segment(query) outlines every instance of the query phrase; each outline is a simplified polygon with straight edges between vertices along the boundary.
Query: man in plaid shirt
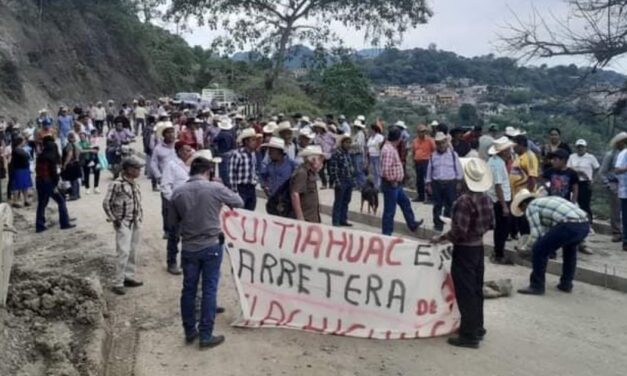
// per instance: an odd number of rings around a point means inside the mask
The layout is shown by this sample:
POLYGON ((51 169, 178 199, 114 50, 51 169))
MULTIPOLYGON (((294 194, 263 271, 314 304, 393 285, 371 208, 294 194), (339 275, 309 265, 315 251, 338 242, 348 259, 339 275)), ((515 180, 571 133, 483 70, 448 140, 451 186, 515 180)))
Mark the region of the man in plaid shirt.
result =
POLYGON ((385 235, 391 235, 394 229, 394 221, 397 204, 401 208, 407 225, 412 232, 416 231, 424 220, 416 221, 409 198, 405 194, 402 184, 404 178, 403 163, 400 158, 397 149, 398 143, 401 142, 401 131, 398 127, 394 127, 389 132, 387 139, 381 150, 380 160, 381 188, 384 198, 384 205, 382 221, 382 233, 385 235))
POLYGON ((257 165, 255 152, 257 147, 259 135, 252 128, 248 128, 242 131, 237 141, 243 146, 232 154, 229 160, 229 171, 230 187, 234 192, 238 193, 244 202, 244 208, 248 210, 254 211, 256 207, 256 194, 257 174, 256 167, 257 165))
POLYGON ((352 142, 350 135, 344 134, 338 138, 337 142, 340 146, 335 152, 329 161, 329 172, 330 180, 335 182, 334 190, 335 196, 333 207, 332 220, 333 226, 342 226, 351 227, 352 225, 347 222, 348 207, 352 197, 352 192, 354 185, 355 172, 350 153, 352 142))

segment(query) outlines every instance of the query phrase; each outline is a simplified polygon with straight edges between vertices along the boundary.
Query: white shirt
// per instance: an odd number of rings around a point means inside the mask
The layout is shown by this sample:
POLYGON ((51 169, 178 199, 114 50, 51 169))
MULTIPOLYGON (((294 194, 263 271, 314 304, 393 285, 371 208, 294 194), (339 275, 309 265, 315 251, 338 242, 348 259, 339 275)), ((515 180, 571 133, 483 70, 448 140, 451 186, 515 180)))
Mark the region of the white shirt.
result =
POLYGON ((380 153, 381 145, 385 140, 383 135, 379 133, 378 133, 373 136, 370 137, 367 142, 368 152, 369 156, 373 156, 376 157, 380 156, 380 153))
POLYGON ((93 112, 94 120, 99 121, 104 121, 106 118, 106 109, 103 107, 95 107, 93 110, 93 112))
POLYGON ((595 170, 597 170, 600 166, 598 160, 592 154, 586 153, 582 156, 579 156, 576 152, 570 155, 566 166, 571 168, 577 172, 581 180, 586 181, 591 181, 595 170))
POLYGON ((185 183, 189 178, 189 167, 179 158, 174 158, 167 162, 162 175, 160 185, 161 192, 166 199, 166 200, 170 200, 171 197, 174 190, 185 183))
POLYGON ((503 159, 499 155, 495 155, 490 157, 487 163, 491 170, 493 178, 493 184, 489 191, 486 192, 494 204, 498 202, 498 197, 496 193, 496 185, 500 185, 503 193, 503 197, 506 202, 511 201, 511 188, 508 174, 506 165, 503 159))
POLYGON ((147 114, 147 111, 145 107, 138 107, 134 109, 135 118, 138 119, 145 119, 147 114))

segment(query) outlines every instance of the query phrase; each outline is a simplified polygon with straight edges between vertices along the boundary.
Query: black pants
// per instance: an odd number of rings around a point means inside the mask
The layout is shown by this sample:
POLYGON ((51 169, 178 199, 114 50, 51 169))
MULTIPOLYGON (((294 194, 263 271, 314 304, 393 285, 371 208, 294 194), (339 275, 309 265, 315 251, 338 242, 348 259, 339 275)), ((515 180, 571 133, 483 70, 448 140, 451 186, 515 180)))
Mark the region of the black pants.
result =
POLYGON ((329 169, 329 165, 328 161, 325 160, 322 168, 319 173, 319 174, 322 184, 324 187, 333 188, 335 183, 332 178, 329 169), (328 178, 327 180, 327 176, 328 174, 328 178))
POLYGON ((255 211, 256 207, 256 192, 255 185, 251 184, 241 184, 237 186, 237 192, 244 202, 244 209, 252 211, 255 211))
POLYGON ((94 123, 94 125, 96 129, 99 136, 101 136, 103 135, 104 125, 104 121, 102 120, 95 120, 94 123))
MULTIPOLYGON (((493 232, 494 250, 494 256, 498 258, 503 258, 504 256, 505 245, 509 231, 509 216, 504 216, 500 202, 494 203, 495 228, 493 232)), ((509 202, 507 205, 509 206, 509 202)))
POLYGON ((164 234, 168 234, 169 232, 168 219, 169 201, 165 199, 163 195, 161 195, 161 199, 162 205, 161 210, 163 225, 163 230, 164 234))
POLYGON ((455 288, 457 302, 461 316, 461 322, 459 332, 459 336, 472 340, 477 340, 479 331, 483 329, 484 324, 483 313, 483 293, 484 271, 484 246, 470 246, 454 245, 451 268, 451 273, 455 288))
POLYGON ((590 181, 580 181, 579 186, 578 199, 577 199, 579 207, 587 213, 589 219, 591 223, 593 219, 591 208, 591 200, 592 192, 591 185, 590 181))
POLYGON ((89 167, 88 165, 84 165, 83 168, 83 184, 86 189, 89 189, 90 187, 89 181, 90 175, 93 171, 94 179, 94 188, 98 188, 99 184, 100 173, 100 169, 95 166, 96 165, 89 167))
POLYGON ((416 178, 417 200, 420 201, 425 201, 426 198, 425 193, 425 181, 427 170, 429 164, 429 160, 424 160, 416 162, 415 163, 416 178))
POLYGON ((511 216, 510 219, 510 235, 513 237, 520 235, 527 235, 530 233, 530 229, 528 221, 525 216, 519 217, 515 217, 511 216))

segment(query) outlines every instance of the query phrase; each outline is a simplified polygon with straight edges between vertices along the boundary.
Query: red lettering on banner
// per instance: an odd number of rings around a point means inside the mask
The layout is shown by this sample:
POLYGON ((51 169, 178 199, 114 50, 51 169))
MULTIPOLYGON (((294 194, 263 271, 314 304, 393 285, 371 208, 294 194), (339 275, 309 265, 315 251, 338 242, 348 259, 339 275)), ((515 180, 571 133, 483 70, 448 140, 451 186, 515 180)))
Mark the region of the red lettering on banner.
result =
POLYGON ((226 211, 226 210, 222 212, 222 221, 224 233, 233 241, 235 241, 238 239, 229 231, 229 227, 230 221, 229 222, 230 217, 234 217, 235 218, 239 217, 239 213, 233 210, 230 210, 226 211))
POLYGON ((437 332, 437 329, 445 324, 445 322, 441 320, 438 320, 433 326, 431 330, 431 337, 435 337, 437 332))
POLYGON ((257 236, 259 224, 259 219, 255 217, 252 218, 253 224, 253 231, 252 238, 247 238, 246 222, 249 218, 245 216, 243 216, 241 221, 242 233, 242 240, 247 243, 252 244, 256 243, 257 241, 257 236))
POLYGON ((296 315, 302 311, 299 309, 296 310, 292 311, 289 316, 288 319, 283 322, 282 325, 289 326, 289 325, 293 320, 296 315))
POLYGON ((323 326, 322 328, 318 328, 313 326, 313 316, 309 314, 308 324, 302 327, 303 330, 309 330, 317 332, 324 333, 326 330, 328 325, 327 321, 328 321, 326 317, 323 318, 323 326))
POLYGON ((392 266, 397 265, 401 265, 401 262, 392 260, 392 252, 395 248, 397 244, 401 244, 404 242, 403 239, 398 238, 394 238, 388 245, 386 252, 386 259, 385 261, 387 265, 392 266))
POLYGON ((281 229, 281 230, 279 238, 279 243, 278 245, 279 249, 282 249, 285 237, 286 231, 289 227, 290 228, 294 227, 294 224, 285 224, 281 222, 275 221, 273 221, 274 224, 282 228, 281 229))
POLYGON ((391 335, 391 331, 389 329, 388 332, 387 330, 385 336, 387 341, 388 340, 389 340, 391 335))
POLYGON ((273 299, 270 303, 267 315, 260 321, 260 326, 264 325, 265 321, 271 320, 275 321, 277 326, 285 319, 285 313, 283 308, 280 303, 274 300, 273 299), (275 307, 277 308, 280 313, 280 318, 274 317, 273 316, 275 307))
POLYGON ((361 324, 353 324, 346 330, 342 332, 338 333, 338 335, 343 336, 344 336, 347 334, 359 329, 363 329, 367 328, 363 325, 361 324))
POLYGON ((374 331, 373 329, 370 329, 369 334, 367 338, 370 339, 374 338, 373 337, 374 331))
POLYGON ((347 236, 346 232, 342 232, 342 239, 337 241, 334 237, 334 230, 330 228, 328 232, 329 236, 329 240, 326 253, 326 257, 329 258, 331 257, 331 251, 334 246, 341 246, 339 254, 342 255, 347 246, 347 236))
POLYGON ((321 244, 322 244, 323 233, 320 227, 315 225, 308 226, 306 235, 302 245, 301 244, 300 251, 301 253, 305 253, 307 247, 311 246, 313 249, 314 258, 319 258, 321 244))
POLYGON ((336 330, 330 333, 333 335, 336 335, 341 331, 342 327, 342 320, 340 319, 337 320, 336 330))
POLYGON ((356 262, 360 259, 363 252, 364 246, 364 238, 360 236, 359 239, 359 246, 357 254, 353 254, 354 248, 352 247, 349 248, 346 256, 346 260, 351 263, 355 263, 356 262))
POLYGON ((443 283, 442 284, 441 288, 443 292, 447 289, 449 293, 445 295, 445 302, 450 304, 449 305, 449 312, 452 312, 456 301, 455 297, 456 299, 454 284, 452 277, 450 273, 447 273, 446 277, 443 283))
POLYGON ((370 255, 375 255, 377 258, 377 265, 382 267, 384 258, 384 243, 382 239, 378 237, 374 236, 370 238, 368 249, 364 257, 363 263, 367 263, 370 255))
POLYGON ((263 224, 262 236, 261 241, 261 245, 265 247, 265 241, 267 232, 268 224, 266 219, 264 218, 262 222, 263 224))
POLYGON ((406 335, 404 332, 402 334, 401 332, 400 339, 406 339, 406 335))
POLYGON ((429 301, 424 299, 421 299, 417 301, 416 310, 416 315, 421 316, 428 314, 432 315, 437 313, 437 304, 435 300, 433 299, 429 301))

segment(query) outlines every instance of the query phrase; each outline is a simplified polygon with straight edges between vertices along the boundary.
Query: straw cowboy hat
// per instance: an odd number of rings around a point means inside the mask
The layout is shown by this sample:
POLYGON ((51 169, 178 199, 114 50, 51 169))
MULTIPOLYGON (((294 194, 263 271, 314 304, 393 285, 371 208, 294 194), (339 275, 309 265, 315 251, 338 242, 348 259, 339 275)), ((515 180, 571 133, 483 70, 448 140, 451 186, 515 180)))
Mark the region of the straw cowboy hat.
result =
POLYGON ((430 126, 435 127, 437 127, 439 124, 439 122, 435 120, 431 122, 430 125, 430 126))
POLYGON ((313 140, 316 136, 315 134, 310 127, 303 127, 299 132, 299 136, 307 137, 308 139, 313 140))
POLYGON ((274 132, 278 126, 277 125, 275 122, 269 122, 263 127, 262 132, 265 134, 270 134, 274 133, 274 132))
POLYGON ((169 121, 165 121, 167 122, 160 122, 156 124, 156 127, 155 134, 158 139, 163 139, 163 133, 168 129, 174 129, 174 125, 169 121))
POLYGON ((218 119, 218 127, 219 129, 229 131, 227 130, 232 130, 234 125, 233 124, 230 120, 229 118, 221 118, 223 119, 218 119))
POLYGON ((437 132, 434 137, 434 141, 437 142, 448 141, 448 139, 447 135, 442 132, 437 132))
POLYGON ((274 132, 274 134, 279 134, 284 131, 289 131, 293 132, 297 130, 297 129, 292 127, 290 122, 288 121, 284 121, 280 123, 279 123, 277 127, 274 132))
POLYGON ((505 136, 510 137, 515 137, 521 134, 520 130, 517 129, 511 126, 507 126, 505 129, 505 136))
POLYGON ((627 140, 627 132, 621 132, 612 138, 612 139, 609 144, 612 148, 615 148, 617 143, 627 140))
POLYGON ((309 145, 300 152, 299 155, 300 157, 305 158, 311 156, 318 156, 325 157, 326 159, 327 155, 322 151, 322 148, 318 145, 309 145))
POLYGON ((407 129, 407 127, 404 121, 403 121, 400 120, 395 123, 395 126, 403 129, 407 129))
POLYGON ((364 129, 365 127, 365 126, 363 122, 359 120, 355 120, 353 124, 353 126, 359 128, 364 129))
POLYGON ((187 165, 190 166, 194 160, 198 158, 202 158, 207 160, 212 163, 216 163, 217 164, 222 162, 222 159, 218 157, 214 157, 210 149, 204 149, 194 153, 186 162, 187 165))
POLYGON ((315 128, 320 128, 325 130, 326 132, 328 129, 328 128, 326 124, 324 122, 320 121, 317 121, 313 123, 312 127, 315 128))
POLYGON ((284 151, 285 151, 285 142, 282 138, 276 137, 272 137, 269 141, 268 143, 261 144, 261 148, 271 148, 278 149, 284 151))
POLYGON ((493 145, 489 148, 488 153, 490 155, 495 155, 514 146, 515 144, 506 137, 501 137, 493 142, 493 145))
POLYGON ((346 134, 341 134, 336 137, 336 145, 341 145, 344 141, 348 139, 351 140, 351 136, 346 134))
POLYGON ((367 122, 366 121, 366 117, 363 115, 359 115, 357 118, 357 120, 363 123, 367 122))
POLYGON ((463 167, 464 175, 464 180, 470 191, 475 192, 480 192, 480 193, 488 191, 492 187, 493 181, 493 177, 491 171, 486 162, 478 158, 460 158, 460 161, 463 167))
POLYGON ((44 108, 40 110, 39 113, 39 114, 43 114, 48 112, 48 110, 44 108))
POLYGON ((310 123, 310 118, 308 116, 304 116, 301 118, 301 122, 308 123, 310 123))
POLYGON ((520 204, 529 198, 534 198, 538 197, 536 193, 533 193, 526 189, 522 189, 519 193, 516 194, 512 202, 510 207, 512 215, 516 217, 521 217, 525 214, 520 208, 520 204))
POLYGON ((252 128, 248 128, 243 130, 240 134, 237 139, 237 143, 242 143, 245 139, 252 138, 261 138, 262 136, 261 134, 257 134, 255 130, 252 128))

